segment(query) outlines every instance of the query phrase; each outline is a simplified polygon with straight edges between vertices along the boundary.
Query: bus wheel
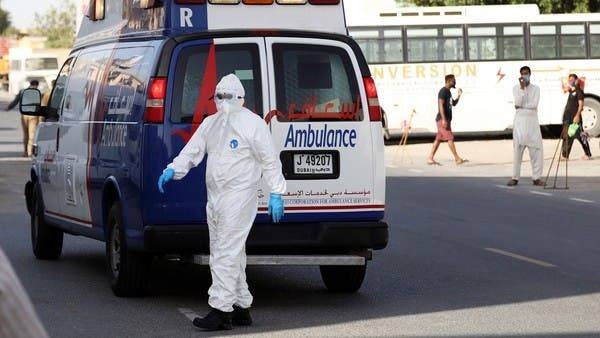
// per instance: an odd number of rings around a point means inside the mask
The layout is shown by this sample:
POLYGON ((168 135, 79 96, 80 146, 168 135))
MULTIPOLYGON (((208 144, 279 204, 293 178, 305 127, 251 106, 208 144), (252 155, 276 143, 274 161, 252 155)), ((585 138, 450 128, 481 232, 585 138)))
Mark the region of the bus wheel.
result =
POLYGON ((59 258, 61 254, 63 245, 63 233, 60 229, 51 226, 45 222, 44 215, 44 207, 40 184, 36 182, 33 190, 31 220, 31 237, 33 253, 37 259, 46 260, 54 260, 59 258))
POLYGON ((323 281, 328 290, 334 292, 339 292, 352 293, 358 291, 362 285, 366 272, 366 264, 358 266, 320 266, 320 270, 323 281))
POLYGON ((382 108, 382 120, 384 139, 386 141, 391 139, 390 133, 389 132, 387 116, 383 110, 382 108))
POLYGON ((119 202, 115 202, 111 208, 107 219, 108 235, 106 242, 107 268, 112 290, 115 295, 121 297, 132 297, 141 296, 145 293, 147 284, 147 273, 149 260, 144 255, 132 252, 128 250, 125 239, 125 233, 123 225, 122 211, 119 202))
POLYGON ((600 136, 600 102, 595 99, 590 97, 586 97, 584 101, 584 107, 582 113, 582 120, 583 130, 587 131, 592 137, 600 136))

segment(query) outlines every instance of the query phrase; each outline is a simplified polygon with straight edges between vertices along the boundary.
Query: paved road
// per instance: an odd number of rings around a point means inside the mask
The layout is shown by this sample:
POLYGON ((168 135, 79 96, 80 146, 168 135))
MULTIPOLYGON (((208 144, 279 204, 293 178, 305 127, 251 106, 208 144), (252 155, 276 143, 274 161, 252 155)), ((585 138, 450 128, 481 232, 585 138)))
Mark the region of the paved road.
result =
MULTIPOLYGON (((582 174, 572 179, 569 191, 544 190, 523 184, 511 190, 501 187, 506 180, 506 164, 493 164, 477 152, 483 145, 476 143, 459 143, 459 149, 472 154, 469 167, 456 167, 446 161, 444 167, 431 168, 416 160, 414 164, 397 164, 388 156, 388 179, 387 220, 391 225, 389 247, 375 253, 362 289, 354 295, 332 294, 325 291, 317 267, 248 267, 248 279, 256 300, 254 314, 257 324, 250 328, 238 328, 226 335, 255 336, 450 336, 454 337, 505 336, 600 336, 600 178, 588 173, 591 164, 574 161, 573 170, 582 174)), ((123 299, 112 296, 105 274, 103 243, 80 237, 66 236, 62 259, 54 262, 34 260, 30 247, 28 221, 22 194, 23 184, 27 176, 28 162, 0 159, 0 244, 12 261, 50 334, 55 337, 194 337, 211 335, 195 331, 185 314, 207 312, 207 291, 210 277, 207 268, 162 262, 153 267, 150 297, 136 299, 123 299)), ((9 121, 0 122, 0 147, 6 138, 9 121)), ((491 141, 482 148, 503 147, 502 141, 491 141)), ((397 150, 388 146, 388 153, 397 150)), ((418 149, 412 149, 415 158, 418 149)))

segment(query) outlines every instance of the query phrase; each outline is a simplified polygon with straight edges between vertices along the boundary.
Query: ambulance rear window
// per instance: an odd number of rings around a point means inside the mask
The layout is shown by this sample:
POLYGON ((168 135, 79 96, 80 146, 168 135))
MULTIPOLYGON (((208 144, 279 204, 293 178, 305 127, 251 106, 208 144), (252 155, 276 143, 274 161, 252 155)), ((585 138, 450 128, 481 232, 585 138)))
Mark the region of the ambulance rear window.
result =
POLYGON ((363 114, 356 75, 348 53, 342 48, 328 46, 297 44, 273 44, 277 101, 277 110, 283 114, 278 116, 278 120, 283 122, 302 121, 363 121, 363 114))
MULTIPOLYGON (((179 54, 176 65, 174 87, 171 109, 171 122, 176 123, 191 123, 197 107, 197 103, 208 63, 209 45, 195 45, 183 49, 179 54)), ((216 46, 216 80, 212 81, 216 84, 223 76, 232 73, 236 74, 243 84, 246 93, 244 106, 255 113, 262 114, 263 110, 259 56, 257 44, 225 44, 216 46)), ((206 110, 199 113, 206 115, 213 113, 206 110)), ((214 94, 214 84, 208 90, 214 94)), ((208 108, 211 105, 200 105, 208 108)))

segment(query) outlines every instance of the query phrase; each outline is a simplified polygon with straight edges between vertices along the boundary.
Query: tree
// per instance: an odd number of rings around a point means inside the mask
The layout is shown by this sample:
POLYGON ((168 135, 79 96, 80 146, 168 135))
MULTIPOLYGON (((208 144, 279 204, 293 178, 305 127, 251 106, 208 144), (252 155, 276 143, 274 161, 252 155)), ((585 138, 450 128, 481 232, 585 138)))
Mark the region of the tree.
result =
POLYGON ((35 24, 34 33, 48 38, 46 45, 50 48, 68 48, 72 47, 74 41, 76 28, 76 18, 77 12, 75 4, 71 0, 67 0, 62 2, 60 7, 51 6, 45 13, 41 15, 37 13, 35 15, 35 24))
POLYGON ((550 13, 597 12, 600 8, 600 0, 527 0, 412 0, 413 3, 418 6, 442 6, 465 5, 488 5, 511 4, 519 4, 534 3, 538 5, 542 13, 550 13))
POLYGON ((11 23, 10 19, 9 14, 8 12, 1 8, 0 9, 0 34, 2 34, 3 35, 10 26, 11 28, 11 23))

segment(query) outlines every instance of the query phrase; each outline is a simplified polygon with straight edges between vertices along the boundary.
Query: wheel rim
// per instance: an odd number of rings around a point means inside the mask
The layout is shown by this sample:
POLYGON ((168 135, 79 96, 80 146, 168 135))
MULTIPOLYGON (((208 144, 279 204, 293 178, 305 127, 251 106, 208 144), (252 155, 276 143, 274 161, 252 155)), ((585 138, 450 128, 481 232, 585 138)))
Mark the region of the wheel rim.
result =
POLYGON ((110 241, 111 265, 111 269, 114 276, 118 277, 119 272, 120 268, 120 253, 121 249, 120 236, 120 231, 118 225, 114 223, 112 233, 110 241))
POLYGON ((594 128, 598 120, 598 112, 594 109, 588 106, 584 106, 584 108, 582 112, 582 126, 584 130, 588 130, 594 128))

